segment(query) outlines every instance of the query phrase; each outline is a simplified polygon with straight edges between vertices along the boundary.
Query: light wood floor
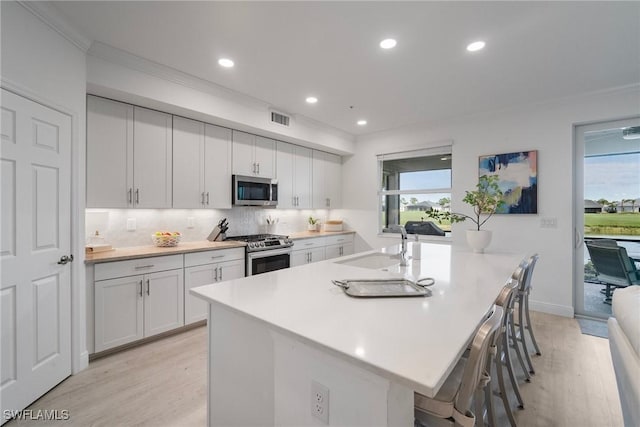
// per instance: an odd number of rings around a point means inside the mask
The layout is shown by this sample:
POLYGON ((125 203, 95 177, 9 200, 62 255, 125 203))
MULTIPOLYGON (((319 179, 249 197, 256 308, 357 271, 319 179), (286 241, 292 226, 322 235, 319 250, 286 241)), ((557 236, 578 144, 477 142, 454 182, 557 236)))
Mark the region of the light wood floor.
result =
MULTIPOLYGON (((71 420, 54 422, 30 422, 14 420, 5 425, 15 427, 26 425, 103 426, 203 426, 206 422, 206 328, 202 327, 94 361, 87 370, 69 378, 33 404, 29 409, 68 409, 71 420)), ((533 359, 536 371, 531 383, 521 383, 521 389, 525 402, 525 409, 515 412, 519 426, 588 426, 599 427, 623 425, 618 395, 607 340, 581 334, 576 320, 532 312, 535 333, 544 355, 533 359)), ((499 409, 501 403, 497 398, 494 402, 499 409)))

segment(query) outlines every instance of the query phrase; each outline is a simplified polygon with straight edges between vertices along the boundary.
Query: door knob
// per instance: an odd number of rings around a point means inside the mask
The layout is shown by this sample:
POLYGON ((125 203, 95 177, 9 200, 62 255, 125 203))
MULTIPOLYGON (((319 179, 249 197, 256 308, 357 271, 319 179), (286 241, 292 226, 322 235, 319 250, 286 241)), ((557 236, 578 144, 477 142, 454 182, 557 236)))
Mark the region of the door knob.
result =
POLYGON ((63 255, 58 262, 58 264, 63 265, 64 265, 70 262, 73 262, 74 258, 72 254, 68 256, 64 255, 63 255))

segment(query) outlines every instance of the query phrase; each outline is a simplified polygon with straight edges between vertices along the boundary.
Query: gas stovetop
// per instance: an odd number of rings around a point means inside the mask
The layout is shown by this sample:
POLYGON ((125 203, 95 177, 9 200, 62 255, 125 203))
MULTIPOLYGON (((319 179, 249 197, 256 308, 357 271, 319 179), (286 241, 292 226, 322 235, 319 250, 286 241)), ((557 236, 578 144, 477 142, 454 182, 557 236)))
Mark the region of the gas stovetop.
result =
POLYGON ((293 241, 286 236, 282 235, 262 234, 258 234, 254 235, 234 236, 227 236, 224 241, 240 241, 248 243, 246 248, 248 252, 262 251, 267 250, 285 248, 293 246, 293 241))

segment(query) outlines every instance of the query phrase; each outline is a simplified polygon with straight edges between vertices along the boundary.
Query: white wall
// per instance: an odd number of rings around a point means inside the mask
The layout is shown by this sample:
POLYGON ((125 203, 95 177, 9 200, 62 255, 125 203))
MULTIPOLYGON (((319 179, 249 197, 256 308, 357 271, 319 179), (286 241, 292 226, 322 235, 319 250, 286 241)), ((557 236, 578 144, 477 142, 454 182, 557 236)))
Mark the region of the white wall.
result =
MULTIPOLYGON (((573 126, 577 124, 623 118, 640 114, 640 86, 595 94, 591 94, 497 112, 471 116, 431 125, 417 125, 358 138, 355 155, 344 159, 343 216, 357 232, 356 251, 389 245, 389 239, 377 236, 377 170, 376 155, 380 153, 423 147, 448 139, 453 139, 453 174, 452 209, 469 213, 469 207, 461 202, 465 190, 474 188, 478 175, 478 156, 482 155, 538 149, 538 215, 502 215, 491 219, 486 228, 494 231, 493 241, 489 249, 500 249, 525 253, 539 252, 540 258, 533 280, 532 308, 547 312, 569 316, 573 316, 572 253, 573 241, 573 126), (557 218, 557 229, 539 227, 541 218, 557 218)), ((464 245, 464 231, 469 225, 462 223, 454 226, 452 236, 454 243, 464 245)))
POLYGON ((340 154, 352 153, 354 149, 354 137, 347 133, 315 122, 301 116, 294 116, 290 129, 270 122, 269 104, 157 64, 103 44, 95 43, 90 49, 87 64, 88 69, 87 82, 88 92, 206 122, 258 134, 280 140, 340 154))
POLYGON ((72 225, 72 252, 77 259, 72 265, 72 368, 75 373, 88 365, 88 356, 86 352, 85 333, 86 322, 85 318, 84 291, 85 281, 84 262, 84 210, 85 176, 84 162, 85 154, 85 102, 86 66, 85 53, 47 25, 19 3, 2 1, 1 6, 1 72, 2 86, 26 97, 47 105, 71 116, 73 130, 72 153, 72 217, 70 221, 72 225))

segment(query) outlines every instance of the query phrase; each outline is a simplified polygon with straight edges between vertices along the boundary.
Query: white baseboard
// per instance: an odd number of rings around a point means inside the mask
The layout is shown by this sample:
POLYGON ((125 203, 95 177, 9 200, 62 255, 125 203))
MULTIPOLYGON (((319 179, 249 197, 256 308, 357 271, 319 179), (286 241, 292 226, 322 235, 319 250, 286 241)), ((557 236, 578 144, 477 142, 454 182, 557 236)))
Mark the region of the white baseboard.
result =
POLYGON ((530 310, 537 311, 560 316, 572 318, 574 317, 574 308, 571 306, 567 306, 548 303, 544 302, 536 301, 530 299, 529 302, 530 310))

